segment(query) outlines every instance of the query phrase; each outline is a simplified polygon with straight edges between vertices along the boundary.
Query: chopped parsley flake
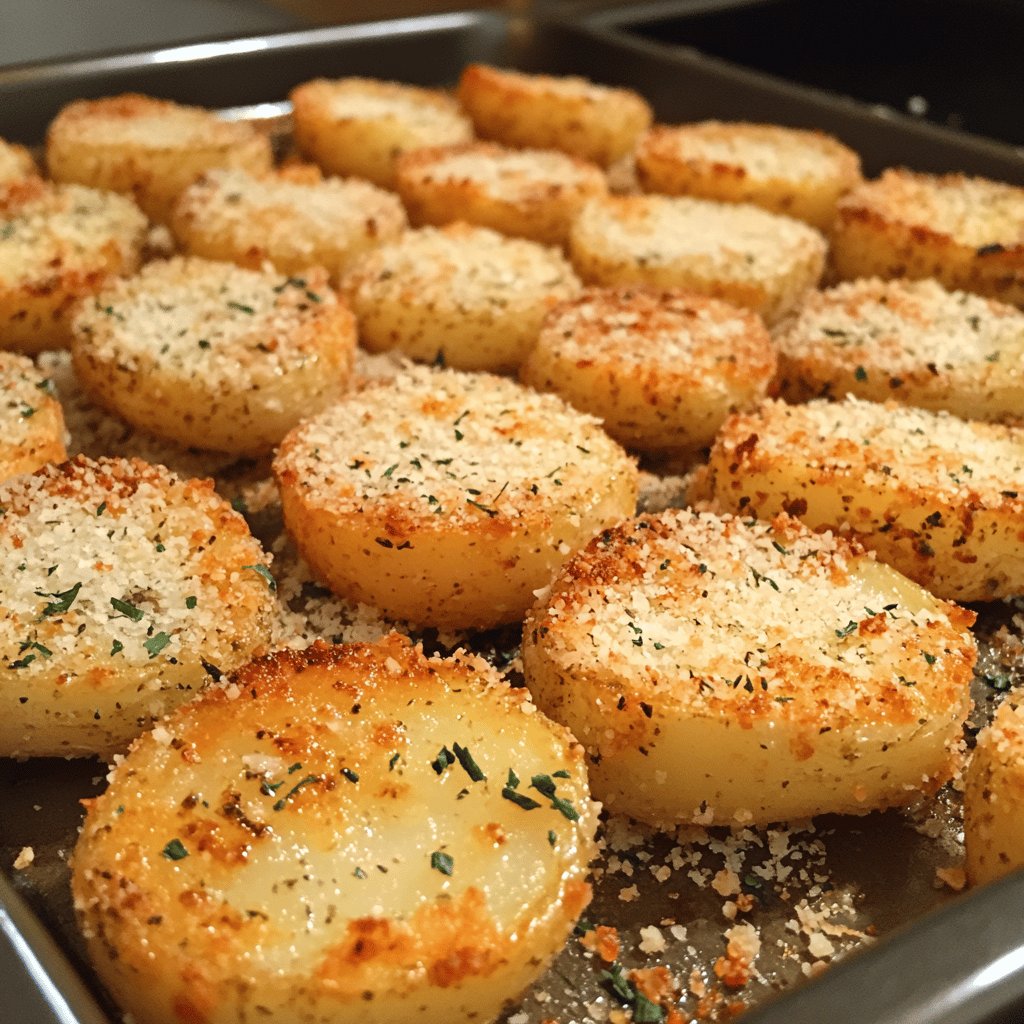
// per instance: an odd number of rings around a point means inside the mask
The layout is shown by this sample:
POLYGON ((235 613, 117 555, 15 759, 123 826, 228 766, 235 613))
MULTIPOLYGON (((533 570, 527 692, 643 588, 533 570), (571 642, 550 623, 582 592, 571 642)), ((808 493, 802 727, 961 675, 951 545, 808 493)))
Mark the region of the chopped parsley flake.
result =
POLYGON ((167 843, 162 851, 162 856, 167 859, 173 861, 177 861, 186 858, 190 854, 179 838, 174 838, 167 843))
POLYGON ((138 622, 144 617, 144 612, 137 607, 127 602, 117 598, 110 598, 110 604, 114 609, 133 621, 138 622))
POLYGON ((66 591, 51 593, 36 591, 36 596, 45 597, 51 597, 55 599, 46 605, 40 614, 40 619, 55 615, 64 614, 71 608, 81 589, 83 583, 79 582, 66 591))
POLYGON ((150 659, 155 658, 163 649, 167 647, 171 640, 171 636, 165 632, 160 632, 145 641, 143 645, 148 652, 150 659))
POLYGON ((431 854, 431 867, 442 874, 450 877, 453 873, 454 863, 452 856, 441 851, 436 851, 431 854))
POLYGON ((243 565, 242 570, 250 570, 256 573, 264 579, 271 591, 277 591, 277 583, 275 578, 266 566, 261 564, 243 565))

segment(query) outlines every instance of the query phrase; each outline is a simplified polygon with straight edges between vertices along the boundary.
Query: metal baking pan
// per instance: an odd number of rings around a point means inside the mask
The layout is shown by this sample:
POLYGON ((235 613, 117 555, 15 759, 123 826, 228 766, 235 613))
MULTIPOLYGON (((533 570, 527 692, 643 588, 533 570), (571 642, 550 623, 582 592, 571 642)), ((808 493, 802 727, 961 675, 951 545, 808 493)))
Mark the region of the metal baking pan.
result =
MULTIPOLYGON (((735 117, 823 127, 858 148, 870 170, 895 162, 932 170, 966 170, 1024 183, 1024 159, 1008 147, 874 112, 861 105, 783 84, 690 51, 634 37, 619 25, 644 12, 636 6, 575 21, 540 21, 473 12, 205 43, 0 70, 0 136, 38 145, 56 110, 74 98, 134 90, 233 111, 235 116, 280 117, 289 87, 316 75, 364 74, 435 85, 452 84, 465 62, 483 61, 631 85, 653 100, 659 118, 735 117)), ((1024 1020, 1024 882, 1017 880, 956 900, 933 884, 935 870, 955 860, 958 823, 953 794, 915 820, 893 812, 852 819, 823 818, 794 842, 804 862, 815 861, 806 882, 792 882, 794 894, 854 893, 856 923, 892 936, 803 986, 800 965, 766 948, 759 975, 742 991, 757 1008, 746 1018, 753 1024, 821 1024, 989 1024, 1024 1020), (817 857, 828 864, 826 883, 816 883, 817 857)), ((22 1024, 109 1024, 120 1019, 86 965, 73 920, 64 859, 74 843, 81 816, 79 801, 98 792, 106 769, 99 762, 43 760, 20 763, 0 759, 0 989, 0 1021, 22 1024), (27 870, 9 871, 22 846, 33 846, 37 860, 27 870)), ((700 871, 678 870, 665 885, 648 868, 674 860, 677 838, 645 835, 641 846, 618 849, 609 828, 609 853, 600 865, 589 919, 620 928, 623 963, 630 968, 664 962, 679 973, 685 989, 687 970, 713 982, 710 966, 722 951, 722 897, 689 876, 721 866, 730 837, 715 833, 700 849, 700 871), (665 951, 638 952, 640 927, 686 927, 686 939, 667 941, 665 951), (622 894, 636 884, 636 900, 622 894)), ((565 953, 509 1017, 516 1024, 535 1024, 553 1017, 566 1024, 597 1020, 617 1005, 600 976, 601 966, 571 939, 565 953)), ((764 943, 786 940, 787 908, 752 874, 744 877, 745 892, 756 892, 764 943)), ((990 668, 1001 658, 986 638, 1002 625, 1024 632, 1012 606, 988 610, 981 630, 990 668)), ((982 677, 976 683, 980 722, 999 694, 982 677)), ((745 867, 757 871, 754 845, 743 853, 745 867)), ((1003 665, 1016 680, 1021 667, 1003 665)))

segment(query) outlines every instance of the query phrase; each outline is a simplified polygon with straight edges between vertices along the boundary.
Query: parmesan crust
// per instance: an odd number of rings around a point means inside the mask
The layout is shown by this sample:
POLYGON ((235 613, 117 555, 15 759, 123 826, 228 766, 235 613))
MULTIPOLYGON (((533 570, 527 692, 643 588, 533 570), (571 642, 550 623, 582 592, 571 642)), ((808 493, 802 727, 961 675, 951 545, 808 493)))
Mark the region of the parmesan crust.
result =
POLYGON ((533 591, 547 584, 558 565, 602 527, 632 512, 636 499, 636 466, 595 422, 552 396, 539 395, 500 377, 419 368, 392 381, 370 385, 293 431, 283 443, 273 466, 281 488, 285 522, 306 561, 331 588, 349 599, 377 606, 390 617, 428 625, 483 628, 519 619, 533 601, 533 591))
POLYGON ((69 315, 76 301, 99 290, 110 275, 136 271, 145 237, 147 220, 129 199, 76 185, 53 185, 34 178, 0 187, 0 346, 33 353, 48 348, 65 347, 69 342, 69 315))
POLYGON ((856 813, 908 802, 949 778, 968 702, 975 646, 968 629, 975 616, 932 596, 835 534, 815 534, 788 516, 761 523, 688 511, 642 517, 603 532, 567 564, 524 624, 523 661, 527 684, 541 708, 570 728, 588 750, 594 794, 613 810, 660 826, 697 820, 702 824, 765 823, 826 812, 856 813))
POLYGON ((600 417, 607 432, 625 446, 642 450, 694 452, 708 445, 730 412, 760 403, 775 372, 776 355, 769 334, 758 316, 717 300, 677 291, 660 292, 631 288, 609 290, 592 289, 552 310, 520 373, 521 380, 536 388, 557 393, 576 408, 600 417))
POLYGON ((95 400, 138 427, 181 444, 237 454, 267 454, 300 419, 331 404, 343 390, 350 374, 355 346, 355 318, 327 286, 325 273, 319 268, 291 278, 193 257, 151 262, 134 278, 113 283, 83 307, 75 321, 73 354, 76 373, 95 400))
POLYGON ((524 239, 509 238, 485 228, 456 223, 440 229, 428 228, 412 231, 356 261, 341 288, 357 317, 362 345, 374 352, 396 349, 414 359, 466 370, 514 371, 537 339, 543 318, 555 304, 576 294, 581 286, 570 265, 559 252, 524 239))
POLYGON ((407 1023, 491 1020, 545 970, 590 898, 585 869, 593 853, 598 808, 589 799, 582 751, 567 731, 543 718, 521 692, 510 690, 488 664, 466 656, 431 660, 394 634, 377 645, 315 646, 302 653, 280 652, 255 662, 139 740, 90 809, 73 859, 73 896, 92 960, 112 995, 142 1024, 170 1024, 189 1019, 224 1024, 261 1017, 337 1024, 383 1020, 407 1023))
POLYGON ((51 382, 40 373, 28 358, 8 352, 0 352, 0 481, 24 473, 30 473, 49 462, 60 462, 66 458, 64 421, 60 404, 53 396, 51 382))
POLYGON ((0 576, 5 582, 0 622, 0 667, 6 710, 0 721, 1 756, 76 756, 114 753, 168 710, 197 691, 213 675, 238 667, 268 639, 274 604, 264 554, 239 515, 214 493, 211 482, 181 481, 166 470, 137 461, 81 458, 0 484, 0 576))
POLYGON ((400 235, 407 225, 405 212, 398 197, 360 179, 311 180, 294 167, 273 176, 257 177, 240 170, 214 170, 183 192, 171 215, 171 228, 186 251, 205 258, 228 260, 253 269, 260 269, 267 260, 282 273, 300 273, 313 264, 326 267, 335 283, 358 255, 400 235))
POLYGON ((725 300, 758 313, 769 323, 776 322, 817 283, 823 269, 826 245, 820 233, 798 221, 770 213, 748 204, 727 204, 686 197, 622 196, 589 201, 572 225, 569 243, 570 258, 585 282, 600 285, 644 285, 659 288, 683 288, 725 300))
POLYGON ((823 292, 811 293, 794 316, 777 334, 783 395, 790 401, 803 401, 815 396, 836 397, 850 393, 880 403, 891 398, 899 403, 951 412, 963 418, 992 421, 1019 419, 1024 415, 1024 315, 1014 307, 962 291, 948 292, 933 280, 916 281, 871 279, 845 283, 823 292))
POLYGON ((607 179, 598 166, 553 150, 511 150, 489 142, 427 149, 407 154, 398 160, 395 184, 414 224, 444 224, 460 219, 550 245, 565 245, 572 221, 586 200, 608 193, 607 179))
POLYGON ((0 186, 38 175, 38 170, 30 153, 25 147, 0 139, 0 186))
POLYGON ((318 79, 301 84, 290 92, 294 118, 294 138, 299 149, 329 173, 362 177, 386 188, 395 186, 395 161, 403 152, 429 146, 452 145, 467 142, 473 138, 472 126, 454 99, 439 90, 424 89, 404 84, 360 78, 343 78, 338 80, 318 79))
POLYGON ((645 191, 676 195, 688 195, 730 202, 746 202, 802 220, 825 232, 832 227, 838 200, 862 180, 858 154, 822 132, 743 122, 707 121, 676 126, 656 126, 641 139, 636 149, 637 177, 645 191))
POLYGON ((877 277, 935 278, 947 288, 976 292, 1019 306, 1024 305, 1024 189, 982 178, 953 175, 933 176, 900 169, 885 170, 879 179, 862 184, 840 202, 832 242, 832 260, 840 278, 877 277))
POLYGON ((1024 429, 960 420, 947 414, 848 399, 835 403, 817 401, 796 407, 769 401, 757 412, 736 415, 725 424, 711 452, 710 473, 715 503, 724 509, 765 518, 787 510, 815 528, 851 531, 879 557, 940 596, 960 600, 992 600, 1024 591, 1024 561, 1020 549, 1024 518, 1024 429))
POLYGON ((216 167, 240 168, 255 174, 269 170, 272 163, 270 141, 250 124, 242 121, 229 122, 204 109, 136 94, 73 102, 64 108, 50 125, 46 142, 46 161, 53 180, 78 183, 132 195, 151 220, 166 222, 175 198, 202 174, 216 167))
POLYGON ((646 101, 632 90, 603 86, 576 76, 533 75, 472 63, 464 69, 459 81, 458 98, 471 117, 478 135, 510 146, 560 150, 607 168, 630 152, 638 137, 651 123, 652 113, 646 101))

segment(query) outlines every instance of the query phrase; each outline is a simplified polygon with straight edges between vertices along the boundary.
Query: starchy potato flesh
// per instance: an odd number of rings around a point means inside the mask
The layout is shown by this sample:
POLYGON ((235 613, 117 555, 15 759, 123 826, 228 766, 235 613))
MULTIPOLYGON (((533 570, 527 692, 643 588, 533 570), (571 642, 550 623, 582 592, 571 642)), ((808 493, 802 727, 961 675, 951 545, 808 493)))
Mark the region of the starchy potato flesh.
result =
POLYGON ((206 663, 214 674, 242 665, 268 639, 273 601, 265 556, 240 516, 214 492, 210 481, 180 481, 164 469, 133 460, 77 458, 0 484, 0 577, 4 582, 0 627, 0 668, 5 710, 0 719, 0 756, 76 756, 117 753, 170 708, 187 699, 209 679, 206 663))
POLYGON ((471 64, 465 68, 460 78, 458 96, 480 136, 511 146, 557 149, 607 167, 631 152, 638 137, 651 124, 652 112, 646 101, 632 90, 602 86, 580 77, 527 74, 480 64, 471 64))
POLYGON ((793 318, 776 333, 783 396, 794 402, 820 396, 839 397, 849 394, 880 403, 891 399, 902 404, 951 412, 963 418, 989 421, 1020 420, 1024 414, 1024 313, 1011 306, 962 291, 948 292, 934 280, 911 281, 871 278, 841 284, 828 290, 809 294, 793 318))
POLYGON ((76 185, 53 185, 36 178, 0 186, 0 347, 34 353, 49 348, 65 347, 70 341, 69 317, 77 300, 95 293, 111 275, 136 271, 147 228, 146 218, 129 199, 76 185))
POLYGON ((776 358, 771 339, 759 317, 723 302, 690 293, 622 287, 618 289, 593 289, 554 308, 520 371, 520 379, 535 388, 556 393, 577 408, 600 418, 606 431, 626 447, 649 451, 693 452, 709 444, 728 414, 762 401, 775 371, 776 358))
POLYGON ((681 822, 759 825, 827 812, 856 813, 909 802, 950 778, 966 712, 976 646, 968 630, 974 614, 939 600, 834 534, 816 535, 788 516, 762 523, 684 510, 629 521, 602 533, 569 562, 525 620, 523 660, 527 685, 542 710, 567 725, 588 751, 593 792, 610 810, 666 827, 681 822))
POLYGON ((25 473, 30 473, 49 462, 60 462, 66 458, 64 421, 60 404, 53 396, 51 382, 42 375, 28 358, 14 353, 0 351, 0 481, 25 473))
POLYGON ((794 217, 826 232, 832 227, 839 198, 861 181, 860 160, 856 153, 822 132, 743 122, 702 121, 685 125, 656 125, 638 141, 636 156, 638 178, 645 191, 673 195, 688 195, 723 201, 752 203, 769 211, 794 217))
POLYGON ((357 318, 361 345, 374 352, 396 349, 420 362, 440 362, 455 369, 513 372, 536 341, 544 317, 553 305, 576 294, 582 286, 562 253, 525 239, 510 238, 484 228, 457 222, 439 229, 430 227, 412 231, 356 260, 340 287, 357 318))
POLYGON ((67 105, 50 125, 46 142, 46 160, 51 177, 58 182, 72 182, 131 195, 152 220, 165 223, 176 197, 203 173, 217 167, 234 167, 257 173, 268 171, 273 163, 269 139, 247 122, 222 120, 211 111, 138 94, 126 94, 92 100, 80 100, 67 105))
POLYGON ((0 139, 0 186, 29 177, 37 175, 38 171, 30 153, 25 147, 0 139))
POLYGON ((973 885, 983 884, 1002 877, 1024 865, 1024 710, 1011 693, 999 707, 991 724, 980 732, 966 772, 964 794, 964 834, 967 879, 973 885))
POLYGON ((770 213, 748 204, 729 204, 694 198, 646 195, 607 197, 586 202, 572 226, 569 243, 570 259, 585 282, 597 285, 644 285, 657 288, 680 288, 722 299, 760 314, 770 324, 776 322, 809 290, 817 284, 823 270, 826 247, 824 238, 814 229, 798 221, 770 213))
POLYGON ((766 519, 787 510, 815 529, 848 530, 885 561, 941 597, 965 601, 997 599, 1024 591, 1024 429, 961 420, 948 414, 849 399, 834 403, 817 401, 795 407, 770 401, 754 412, 735 415, 723 427, 709 457, 714 502, 723 509, 766 519))
POLYGON ((407 225, 405 212, 398 197, 363 180, 330 178, 318 181, 291 168, 274 176, 256 177, 242 170, 225 169, 211 171, 181 194, 171 215, 171 229, 187 252, 210 259, 226 260, 258 270, 268 261, 282 273, 300 274, 315 264, 327 268, 334 284, 358 255, 400 235, 407 225))
POLYGON ((631 513, 636 505, 637 467, 591 418, 575 411, 555 396, 536 394, 514 382, 495 376, 418 368, 390 382, 368 386, 295 429, 283 442, 273 467, 281 489, 284 522, 313 571, 341 596, 378 607, 389 617, 450 628, 483 628, 520 619, 560 564, 599 529, 631 513))
POLYGON ((980 178, 954 174, 936 176, 894 168, 854 189, 840 202, 832 239, 832 261, 839 278, 880 277, 934 278, 948 288, 976 292, 1019 306, 1024 305, 1024 188, 980 178))
POLYGON ((588 199, 608 193, 607 178, 596 165, 554 150, 508 149, 489 142, 432 148, 406 154, 397 161, 396 186, 414 225, 441 224, 462 220, 488 227, 508 235, 524 237, 549 245, 565 245, 573 218, 588 199))
POLYGON ((301 418, 330 405, 344 389, 351 371, 356 338, 354 317, 327 285, 325 271, 313 267, 302 276, 285 277, 270 271, 255 271, 194 257, 149 262, 136 277, 111 283, 93 300, 84 304, 74 322, 73 358, 76 372, 94 399, 134 425, 185 445, 244 455, 267 454, 301 418))
POLYGON ((567 731, 543 718, 521 691, 509 690, 491 667, 474 658, 428 659, 394 634, 377 645, 316 646, 302 653, 280 652, 255 662, 167 720, 139 741, 90 808, 73 862, 73 894, 94 963, 109 989, 140 1024, 179 1024, 185 1018, 225 1024, 256 1018, 336 1024, 487 1022, 539 975, 561 946, 590 897, 585 868, 595 851, 596 806, 589 801, 583 753, 567 731))
POLYGON ((470 141, 473 137, 472 125, 453 98, 441 91, 397 83, 360 78, 345 78, 336 80, 318 79, 298 85, 290 94, 294 117, 294 138, 298 149, 331 174, 360 176, 386 188, 395 187, 395 160, 404 152, 425 147, 453 145, 470 141))

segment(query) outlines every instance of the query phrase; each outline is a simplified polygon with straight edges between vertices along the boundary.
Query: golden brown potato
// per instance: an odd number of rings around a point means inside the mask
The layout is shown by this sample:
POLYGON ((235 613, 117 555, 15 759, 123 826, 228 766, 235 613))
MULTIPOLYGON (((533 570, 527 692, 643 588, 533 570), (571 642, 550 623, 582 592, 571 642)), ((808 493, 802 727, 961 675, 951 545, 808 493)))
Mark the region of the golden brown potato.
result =
POLYGON ((338 80, 317 79, 299 85, 290 94, 294 117, 294 138, 299 149, 329 173, 366 178, 383 187, 394 188, 396 159, 404 152, 430 146, 444 146, 467 142, 473 138, 472 126, 453 98, 439 90, 425 89, 403 84, 362 78, 343 78, 338 80))
POLYGON ((224 260, 257 270, 267 262, 283 273, 298 274, 314 264, 326 267, 334 284, 359 255, 399 236, 407 226, 406 214, 398 197, 360 179, 311 180, 291 168, 272 176, 256 177, 242 170, 213 170, 183 192, 172 211, 170 225, 178 241, 187 252, 210 259, 224 260))
POLYGON ((658 826, 761 824, 828 812, 857 813, 909 802, 950 778, 967 711, 975 648, 969 629, 974 614, 939 600, 841 537, 815 534, 789 516, 762 523, 689 511, 672 511, 625 522, 600 534, 568 563, 528 617, 524 628, 523 661, 527 685, 541 709, 570 728, 588 751, 593 792, 609 808, 658 826))
POLYGON ((397 163, 396 186, 414 225, 440 225, 461 220, 487 227, 509 235, 525 237, 548 245, 565 245, 571 223, 586 200, 608 193, 607 179, 597 166, 553 150, 511 150, 488 142, 459 146, 425 149, 403 155, 397 163))
POLYGON ((0 351, 0 481, 25 473, 30 473, 48 463, 63 461, 66 457, 64 438, 65 428, 60 404, 53 396, 51 382, 41 374, 27 357, 0 351))
POLYGON ((0 622, 0 673, 3 682, 4 714, 0 718, 0 756, 77 756, 115 753, 169 709, 189 698, 210 678, 240 665, 268 640, 274 599, 266 556, 240 516, 214 492, 210 481, 182 481, 163 469, 134 460, 77 458, 0 484, 0 574, 5 584, 0 622))
POLYGON ((147 230, 146 218, 129 199, 81 186, 54 186, 37 178, 0 186, 0 347, 33 353, 70 344, 69 318, 76 301, 99 290, 110 275, 135 272, 147 230))
POLYGON ((745 202, 802 220, 825 232, 832 227, 838 200, 862 180, 858 155, 832 137, 821 132, 742 122, 707 121, 674 126, 656 125, 638 142, 636 157, 638 178, 645 191, 674 195, 687 195, 729 202, 745 202))
POLYGON ((776 358, 771 339, 759 316, 717 300, 678 291, 661 292, 625 287, 607 290, 591 289, 553 309, 520 371, 520 380, 539 390, 552 391, 577 408, 600 418, 607 432, 626 447, 649 451, 695 452, 709 444, 729 413, 760 403, 775 372, 776 358))
POLYGON ((585 282, 602 286, 641 285, 662 289, 680 288, 722 299, 760 314, 770 325, 779 320, 820 280, 827 246, 821 234, 799 221, 769 213, 749 204, 727 204, 692 198, 645 195, 608 197, 587 202, 572 226, 569 244, 570 259, 585 282))
POLYGON ((850 397, 838 403, 818 401, 796 407, 769 401, 756 412, 736 415, 725 423, 711 451, 710 470, 715 504, 726 510, 766 519, 786 510, 814 528, 849 531, 882 559, 941 597, 964 601, 991 600, 1024 592, 1024 429, 960 420, 948 414, 867 402, 850 397))
POLYGON ((633 512, 636 499, 636 466, 595 422, 551 395, 539 395, 506 378, 418 368, 394 380, 368 386, 295 429, 282 443, 273 467, 281 489, 285 524, 315 574, 343 597, 378 607, 390 618, 451 628, 484 628, 519 619, 561 563, 599 529, 633 512))
POLYGON ((184 445, 249 456, 268 453, 300 419, 330 405, 344 389, 351 372, 355 343, 355 318, 327 286, 325 271, 315 267, 300 277, 243 269, 231 264, 191 257, 149 262, 135 278, 113 282, 82 308, 74 322, 73 358, 76 373, 94 400, 140 428, 184 445))
POLYGON ((816 396, 839 397, 849 393, 875 402, 893 401, 935 410, 946 410, 966 419, 993 421, 1020 419, 1024 414, 1024 314, 1014 307, 965 292, 948 292, 935 281, 880 280, 873 278, 845 283, 827 291, 810 293, 794 316, 776 333, 782 393, 789 401, 803 401, 816 396))
POLYGON ((341 290, 356 315, 362 346, 374 352, 396 349, 420 362, 440 362, 455 369, 513 372, 536 341, 544 317, 553 305, 576 294, 581 285, 562 253, 528 240, 509 238, 485 228, 457 223, 445 227, 413 230, 357 260, 343 281, 341 290))
POLYGON ((73 896, 93 963, 109 990, 140 1024, 179 1024, 183 1019, 228 1024, 259 1019, 345 1024, 385 1021, 401 1024, 490 1021, 544 971, 589 900, 586 865, 595 852, 596 807, 589 799, 583 753, 567 731, 544 718, 521 691, 510 690, 489 665, 469 657, 430 659, 394 634, 377 645, 315 646, 303 652, 278 652, 248 666, 139 740, 89 810, 73 859, 73 896))
POLYGON ((0 139, 0 186, 13 182, 38 175, 38 170, 30 153, 25 147, 0 139))
POLYGON ((840 279, 867 277, 935 278, 948 289, 961 289, 985 295, 1019 306, 1024 305, 1024 189, 982 178, 959 175, 926 175, 900 169, 889 169, 876 180, 861 184, 840 202, 832 240, 832 261, 840 279))
POLYGON ((479 135, 509 146, 560 150, 607 168, 632 151, 637 139, 650 125, 652 118, 650 106, 640 95, 632 90, 602 86, 580 77, 527 74, 480 64, 470 64, 464 70, 459 81, 458 98, 470 116, 479 135))
POLYGON ((203 173, 217 167, 239 168, 254 173, 269 171, 272 161, 270 141, 249 123, 224 121, 210 111, 137 94, 122 95, 74 102, 65 107, 51 124, 46 139, 46 162, 54 181, 72 182, 131 195, 152 220, 165 224, 176 197, 203 173))

